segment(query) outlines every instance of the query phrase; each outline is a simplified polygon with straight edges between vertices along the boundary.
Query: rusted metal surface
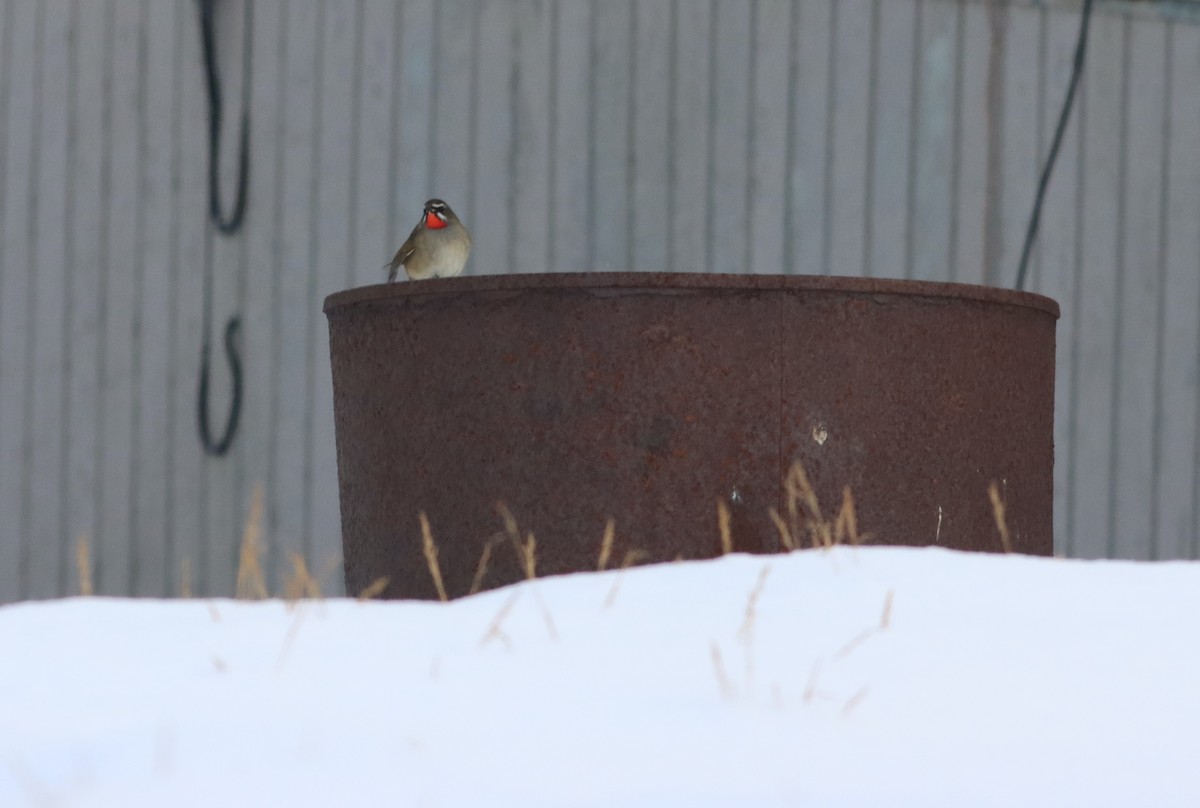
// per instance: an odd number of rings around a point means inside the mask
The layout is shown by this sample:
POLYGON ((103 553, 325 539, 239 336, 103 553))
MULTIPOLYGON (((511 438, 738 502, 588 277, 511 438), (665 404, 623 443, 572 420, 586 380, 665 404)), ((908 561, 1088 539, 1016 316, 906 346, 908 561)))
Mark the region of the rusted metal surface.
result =
MULTIPOLYGON (((655 562, 719 554, 716 501, 728 504, 735 550, 776 551, 781 540, 767 509, 787 510, 783 479, 793 461, 804 463, 822 506, 832 516, 848 485, 857 504, 859 529, 881 543, 1001 550, 988 487, 993 480, 1001 493, 1014 551, 1043 554, 1052 552, 1053 385, 1056 303, 1038 295, 960 285, 825 277, 605 273, 474 277, 357 288, 328 297, 347 592, 354 593, 386 574, 388 597, 437 597, 422 549, 418 513, 428 514, 447 591, 453 597, 469 592, 486 544, 504 530, 495 503, 506 502, 523 533, 536 534, 537 575, 595 569, 607 517, 617 524, 610 566, 637 550, 655 562)), ((511 543, 495 540, 483 586, 490 589, 523 575, 511 543)))

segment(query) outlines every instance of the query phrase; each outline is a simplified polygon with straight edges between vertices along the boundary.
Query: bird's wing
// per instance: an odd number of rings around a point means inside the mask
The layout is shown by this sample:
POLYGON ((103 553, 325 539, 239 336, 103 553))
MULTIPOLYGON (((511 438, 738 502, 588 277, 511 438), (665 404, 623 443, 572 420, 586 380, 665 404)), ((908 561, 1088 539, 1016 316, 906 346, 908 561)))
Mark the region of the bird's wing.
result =
POLYGON ((415 238, 416 230, 404 243, 395 254, 391 262, 384 267, 389 270, 388 282, 393 282, 398 274, 399 267, 406 263, 412 256, 415 250, 415 238))

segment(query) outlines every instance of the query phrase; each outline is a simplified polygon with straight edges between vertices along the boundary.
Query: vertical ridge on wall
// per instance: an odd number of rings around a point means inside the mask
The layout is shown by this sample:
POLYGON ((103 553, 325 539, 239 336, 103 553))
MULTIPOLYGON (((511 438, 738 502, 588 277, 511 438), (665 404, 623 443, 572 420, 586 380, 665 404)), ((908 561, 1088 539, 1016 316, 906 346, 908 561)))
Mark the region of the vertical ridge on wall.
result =
POLYGON ((793 23, 796 58, 791 106, 793 137, 788 174, 792 230, 788 246, 789 272, 797 274, 827 274, 828 201, 826 180, 829 150, 828 138, 830 111, 827 99, 830 91, 834 11, 834 0, 816 0, 795 6, 793 23))
MULTIPOLYGON (((220 438, 234 397, 233 379, 224 344, 224 328, 231 317, 242 315, 242 293, 245 269, 244 228, 231 235, 221 234, 206 216, 187 225, 203 229, 206 273, 211 287, 211 321, 207 324, 212 336, 208 399, 210 433, 220 438)), ((242 100, 251 65, 244 62, 244 39, 252 33, 246 29, 246 4, 253 0, 216 4, 216 62, 220 73, 223 113, 220 141, 219 192, 226 217, 233 208, 238 182, 242 100)), ((208 511, 204 512, 205 576, 207 590, 230 595, 234 590, 234 572, 237 561, 243 493, 238 490, 240 479, 236 449, 221 457, 204 455, 208 511)), ((243 322, 239 342, 239 356, 244 356, 245 326, 243 322)), ((203 97, 204 123, 197 123, 207 132, 207 96, 203 97)), ((195 82, 203 80, 202 66, 194 65, 195 82)), ((208 138, 204 137, 202 150, 207 168, 208 138)), ((199 40, 198 24, 193 20, 192 37, 199 40)), ((243 375, 242 390, 244 397, 248 380, 243 375)))
POLYGON ((958 147, 958 168, 953 196, 956 201, 954 251, 951 257, 954 281, 966 283, 983 283, 985 262, 984 231, 987 202, 987 80, 988 52, 990 36, 987 6, 977 3, 964 3, 961 9, 959 48, 961 71, 958 78, 959 105, 956 128, 958 147))
POLYGON ((318 80, 313 59, 319 45, 318 16, 321 9, 314 4, 286 3, 284 9, 283 49, 285 64, 282 90, 285 100, 282 123, 284 146, 279 243, 281 258, 276 302, 279 346, 276 372, 277 402, 274 444, 275 491, 270 492, 280 565, 296 552, 312 561, 307 505, 311 492, 308 488, 308 469, 312 459, 308 450, 309 400, 309 331, 319 325, 311 315, 313 255, 316 246, 312 215, 316 177, 316 101, 318 80))
POLYGON ((832 43, 832 108, 831 131, 838 133, 830 142, 830 198, 828 202, 831 217, 828 273, 836 275, 863 275, 867 268, 867 247, 865 239, 869 201, 866 194, 870 173, 868 122, 871 115, 870 58, 862 45, 872 42, 873 9, 870 0, 839 0, 832 43))
POLYGON ((708 253, 705 232, 707 225, 707 169, 710 149, 708 122, 710 62, 711 56, 708 45, 711 35, 711 18, 705 5, 688 6, 683 0, 676 0, 674 10, 676 43, 672 68, 673 104, 671 115, 670 161, 673 185, 670 189, 670 239, 673 270, 677 272, 703 272, 709 270, 711 258, 708 253))
POLYGON ((142 149, 139 105, 144 96, 144 34, 140 0, 114 0, 114 26, 110 49, 112 80, 108 114, 113 130, 109 156, 107 242, 104 323, 105 354, 101 368, 101 484, 102 520, 96 548, 97 591, 115 594, 133 591, 134 545, 133 487, 135 408, 133 392, 139 347, 133 306, 137 295, 137 246, 140 240, 138 186, 140 153, 142 149))
POLYGON ((56 595, 65 583, 65 558, 61 539, 63 527, 64 380, 67 363, 63 331, 67 295, 66 256, 68 195, 69 53, 71 34, 71 5, 64 0, 46 0, 41 6, 34 91, 39 97, 33 158, 37 190, 31 201, 32 220, 32 283, 30 372, 26 478, 28 487, 26 593, 34 598, 56 595))
POLYGON ((1127 140, 1123 153, 1123 253, 1120 258, 1117 346, 1113 360, 1119 374, 1116 399, 1114 469, 1115 505, 1115 553, 1126 558, 1156 558, 1154 527, 1156 493, 1154 486, 1156 328, 1162 253, 1160 222, 1163 178, 1161 171, 1165 110, 1161 86, 1166 70, 1165 27, 1156 21, 1128 21, 1126 32, 1126 61, 1127 103, 1125 108, 1127 140))
POLYGON ((6 514, 5 563, 0 564, 0 591, 12 598, 24 597, 29 587, 26 579, 28 506, 24 478, 26 390, 30 382, 26 356, 30 337, 29 297, 31 256, 28 235, 33 221, 29 204, 34 181, 30 167, 34 138, 34 97, 32 81, 13 81, 9 76, 32 77, 36 53, 35 42, 36 18, 41 4, 12 2, 6 13, 5 90, 6 94, 4 150, 3 229, 0 239, 0 456, 7 460, 0 464, 0 513, 6 514))
POLYGON ((551 145, 549 139, 551 69, 550 65, 552 18, 549 0, 519 0, 514 10, 514 85, 512 89, 513 153, 510 199, 510 245, 509 272, 550 272, 549 246, 551 184, 550 179, 551 145))
POLYGON ((432 166, 434 151, 435 89, 434 61, 437 44, 433 35, 435 28, 435 16, 433 0, 408 0, 396 8, 397 51, 394 66, 398 76, 398 86, 389 93, 393 98, 393 163, 395 167, 392 178, 393 198, 391 210, 389 248, 382 260, 389 260, 418 220, 422 202, 435 193, 432 166))
MULTIPOLYGON (((179 10, 175 21, 177 118, 175 122, 177 143, 174 173, 176 181, 172 198, 176 210, 175 219, 170 345, 172 370, 167 381, 170 409, 171 462, 169 492, 171 522, 166 555, 168 591, 173 594, 190 590, 197 593, 219 592, 215 587, 210 588, 206 524, 209 499, 209 480, 198 436, 197 401, 202 325, 208 208, 208 125, 200 37, 195 4, 188 4, 179 10)), ((224 377, 226 370, 219 324, 211 356, 213 374, 224 377)), ((211 408, 215 418, 224 414, 219 404, 211 408)))
POLYGON ((556 0, 554 5, 556 26, 552 33, 554 115, 550 123, 551 129, 552 170, 550 251, 555 271, 585 271, 591 259, 588 223, 591 218, 591 163, 589 135, 592 126, 589 71, 591 22, 594 6, 586 0, 556 0))
POLYGON ((316 149, 318 165, 314 229, 316 236, 314 287, 308 303, 312 324, 309 335, 311 423, 308 429, 310 459, 307 509, 311 544, 307 559, 319 571, 329 568, 340 570, 340 532, 333 424, 333 399, 327 331, 319 321, 319 303, 326 295, 343 288, 351 255, 348 211, 352 211, 351 164, 354 129, 352 125, 355 53, 359 46, 355 39, 355 0, 326 0, 320 30, 322 59, 317 113, 319 121, 316 149))
MULTIPOLYGON (((399 216, 390 208, 395 195, 394 184, 393 157, 398 149, 392 134, 395 99, 399 92, 392 92, 400 56, 395 46, 395 33, 402 8, 389 0, 365 0, 361 8, 358 49, 360 62, 357 95, 358 122, 353 204, 355 229, 351 243, 355 259, 345 282, 351 286, 378 283, 386 279, 379 266, 390 259, 400 242, 393 243, 393 234, 400 222, 415 219, 415 215, 399 216)), ((412 197, 420 196, 419 192, 409 191, 412 197)))
POLYGON ((513 6, 508 3, 497 4, 487 3, 478 8, 476 63, 476 71, 472 84, 473 117, 470 158, 473 169, 468 211, 463 212, 472 231, 475 244, 470 262, 472 274, 503 274, 517 270, 510 265, 513 255, 512 162, 515 156, 514 123, 515 58, 514 39, 516 32, 513 6))
POLYGON ((914 89, 916 45, 916 19, 911 7, 877 0, 875 34, 878 45, 875 61, 873 104, 871 112, 874 123, 872 151, 867 157, 870 165, 867 223, 869 262, 865 268, 865 274, 872 277, 902 277, 905 273, 908 230, 908 189, 911 181, 910 146, 910 120, 914 89))
POLYGON ((630 237, 628 212, 630 133, 630 105, 632 80, 630 31, 633 19, 632 0, 611 0, 593 6, 594 22, 593 63, 594 85, 592 136, 594 152, 592 220, 589 227, 593 233, 594 249, 589 269, 600 271, 627 269, 627 244, 630 237))
MULTIPOLYGON (((1078 316, 1075 306, 1078 258, 1078 204, 1080 180, 1080 122, 1082 105, 1073 112, 1065 131, 1060 153, 1046 194, 1041 223, 1036 274, 1030 280, 1036 284, 1031 290, 1048 295, 1059 302, 1062 313, 1061 327, 1057 339, 1056 368, 1055 444, 1061 454, 1054 467, 1055 534, 1059 539, 1058 549, 1063 549, 1070 534, 1071 488, 1073 484, 1069 464, 1061 452, 1071 444, 1071 409, 1066 398, 1074 371, 1075 353, 1069 331, 1078 316)), ((1046 56, 1043 84, 1039 155, 1045 155, 1057 124, 1057 114, 1069 83, 1078 28, 1077 14, 1048 12, 1044 20, 1046 56)))
POLYGON ((796 7, 785 0, 760 0, 757 7, 752 51, 756 54, 751 98, 749 188, 748 216, 749 220, 747 272, 768 274, 779 273, 785 266, 787 215, 786 173, 779 168, 786 165, 788 142, 788 115, 791 19, 796 7))
POLYGON ((133 481, 134 495, 133 552, 135 560, 132 584, 135 594, 159 597, 170 594, 168 537, 173 530, 169 520, 170 418, 167 382, 172 370, 170 319, 162 315, 170 306, 174 277, 173 239, 181 224, 171 197, 176 142, 177 73, 185 68, 176 61, 177 14, 185 12, 186 6, 148 2, 144 5, 146 85, 145 108, 161 111, 156 115, 140 115, 142 124, 139 186, 141 239, 138 248, 137 333, 141 344, 140 361, 136 370, 137 395, 133 481))
POLYGON ((925 0, 917 35, 915 107, 917 118, 913 151, 911 211, 911 277, 920 280, 946 281, 951 279, 950 261, 952 209, 954 195, 952 161, 955 128, 953 99, 958 78, 956 73, 960 4, 935 3, 925 0))
POLYGON ((749 164, 746 144, 750 138, 749 130, 751 85, 754 57, 752 50, 753 14, 741 6, 725 2, 715 2, 713 12, 710 125, 711 159, 709 171, 708 208, 706 225, 710 270, 714 272, 743 273, 748 271, 747 263, 749 228, 747 199, 749 164))
MULTIPOLYGON (((67 505, 65 525, 55 541, 66 555, 69 572, 62 593, 78 591, 80 583, 70 546, 73 541, 87 541, 92 557, 96 556, 99 506, 99 453, 98 406, 100 387, 99 367, 102 355, 101 318, 104 275, 101 246, 104 242, 104 170, 108 148, 105 108, 108 96, 107 71, 111 9, 110 2, 74 4, 74 44, 71 71, 69 179, 67 319, 66 324, 68 367, 66 371, 66 476, 64 495, 67 505)), ((0 549, 5 543, 0 535, 0 549)))
POLYGON ((625 261, 628 266, 648 271, 666 271, 670 270, 669 233, 662 223, 670 219, 669 194, 671 118, 670 90, 671 78, 672 4, 667 0, 635 3, 632 24, 634 39, 631 129, 631 189, 627 214, 630 220, 629 255, 625 261))
MULTIPOLYGON (((473 44, 483 45, 482 39, 477 39, 479 17, 488 5, 462 0, 440 0, 434 4, 435 61, 432 79, 434 99, 433 127, 428 155, 415 155, 414 159, 428 159, 431 164, 431 195, 448 200, 456 199, 463 200, 460 206, 470 211, 477 211, 476 199, 469 193, 471 170, 476 167, 471 153, 472 133, 472 86, 475 74, 470 66, 476 64, 473 44)), ((485 247, 473 262, 472 272, 483 263, 482 253, 487 251, 485 247)))
POLYGON ((1081 266, 1087 277, 1087 294, 1082 296, 1075 326, 1077 333, 1076 382, 1073 386, 1075 441, 1065 449, 1070 453, 1074 483, 1073 535, 1080 539, 1073 549, 1077 554, 1091 557, 1108 555, 1115 548, 1112 544, 1111 481, 1113 361, 1115 354, 1113 316, 1117 301, 1116 279, 1119 239, 1120 155, 1123 142, 1121 105, 1109 102, 1114 98, 1123 99, 1122 72, 1124 61, 1123 18, 1097 14, 1091 34, 1092 44, 1080 111, 1084 133, 1083 218, 1081 266))
POLYGON ((276 413, 281 405, 276 370, 280 351, 278 297, 281 280, 281 240, 285 152, 284 122, 286 95, 282 92, 285 70, 285 0, 253 0, 251 78, 252 145, 246 218, 242 235, 245 252, 245 295, 242 306, 244 398, 236 450, 241 476, 235 513, 247 518, 255 486, 264 487, 263 537, 268 586, 273 593, 281 591, 287 558, 280 548, 281 535, 278 526, 278 501, 271 495, 276 489, 276 413))
POLYGON ((1197 518, 1197 477, 1200 404, 1197 393, 1200 358, 1200 223, 1200 161, 1195 159, 1195 146, 1200 140, 1200 29, 1193 25, 1171 24, 1168 30, 1170 81, 1166 84, 1169 143, 1164 152, 1165 236, 1164 275, 1161 292, 1158 398, 1159 413, 1156 520, 1160 558, 1195 558, 1200 550, 1196 543, 1200 528, 1197 518))

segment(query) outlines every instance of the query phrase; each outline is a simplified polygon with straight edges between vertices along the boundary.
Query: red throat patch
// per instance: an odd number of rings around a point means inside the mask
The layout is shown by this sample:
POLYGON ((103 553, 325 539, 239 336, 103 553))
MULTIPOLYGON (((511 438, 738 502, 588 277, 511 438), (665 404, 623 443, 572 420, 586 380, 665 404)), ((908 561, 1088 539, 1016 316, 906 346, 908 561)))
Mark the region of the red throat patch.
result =
POLYGON ((447 223, 441 219, 433 212, 427 212, 425 215, 425 225, 427 229, 440 229, 446 227, 447 223))

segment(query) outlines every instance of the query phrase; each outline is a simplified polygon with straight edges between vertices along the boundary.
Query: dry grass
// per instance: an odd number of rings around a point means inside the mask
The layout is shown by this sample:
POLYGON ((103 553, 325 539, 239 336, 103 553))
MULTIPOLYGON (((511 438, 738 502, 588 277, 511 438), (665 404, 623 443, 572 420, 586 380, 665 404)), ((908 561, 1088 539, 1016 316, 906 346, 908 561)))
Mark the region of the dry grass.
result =
POLYGON ((843 487, 841 507, 835 520, 833 541, 835 545, 848 541, 852 546, 857 546, 870 535, 859 536, 858 526, 854 499, 849 485, 843 487))
POLYGON ((503 501, 497 501, 496 508, 504 523, 506 534, 511 541, 516 552, 524 574, 527 580, 532 580, 536 578, 536 539, 533 533, 529 532, 525 539, 521 538, 520 531, 516 520, 509 508, 503 501))
POLYGON ((181 567, 180 572, 180 597, 187 599, 193 598, 191 566, 190 558, 184 557, 180 563, 181 567))
POLYGON ((496 534, 489 538, 485 544, 479 560, 477 564, 476 571, 468 595, 473 595, 480 591, 487 572, 489 568, 489 564, 495 545, 499 542, 507 538, 506 534, 496 534))
POLYGON ((868 688, 864 687, 847 700, 842 710, 842 715, 847 716, 864 700, 868 692, 868 688))
POLYGON ((306 598, 319 599, 322 595, 318 581, 310 573, 305 560, 302 554, 293 552, 290 556, 292 567, 292 573, 284 583, 283 599, 293 604, 298 600, 306 598))
POLYGON ((297 636, 300 627, 306 615, 306 608, 299 608, 286 634, 276 661, 276 672, 282 671, 284 665, 297 636))
POLYGON ((1006 554, 1013 551, 1005 515, 1005 506, 996 483, 993 479, 988 488, 988 495, 992 505, 994 519, 998 530, 1003 550, 1006 554))
POLYGON ((511 640, 502 630, 503 623, 521 595, 521 590, 515 590, 501 606, 479 641, 479 646, 484 647, 493 639, 501 641, 507 650, 511 650, 512 646, 511 640))
POLYGON ((827 548, 846 543, 856 546, 871 539, 870 534, 860 534, 859 530, 854 497, 849 486, 843 486, 841 506, 832 521, 824 516, 817 495, 805 468, 800 461, 796 461, 789 470, 784 481, 787 519, 772 507, 767 511, 779 534, 782 546, 789 551, 799 548, 805 543, 809 546, 827 548))
POLYGON ((736 695, 736 691, 725 670, 720 649, 716 642, 711 642, 711 655, 714 671, 718 684, 722 698, 728 701, 733 700, 736 695))
POLYGON ((606 568, 611 555, 615 538, 615 521, 610 517, 606 522, 605 528, 601 544, 597 566, 597 571, 604 571, 606 568))
POLYGON ((530 532, 524 542, 519 542, 517 546, 519 553, 523 571, 527 580, 534 580, 536 577, 536 565, 537 561, 536 552, 536 540, 533 533, 530 532))
POLYGON ((755 585, 748 596, 742 623, 738 631, 737 636, 744 646, 744 650, 746 669, 746 685, 748 689, 752 686, 754 675, 754 662, 753 652, 754 628, 757 615, 757 606, 772 566, 766 563, 760 572, 755 585))
POLYGON ((794 537, 787 523, 774 507, 769 507, 768 512, 780 535, 781 545, 789 552, 797 549, 794 537))
POLYGON ((77 539, 76 548, 76 562, 79 584, 79 595, 89 597, 94 594, 93 575, 92 565, 90 559, 90 550, 88 536, 82 533, 77 539))
POLYGON ((444 602, 448 600, 438 560, 438 551, 431 532, 429 521, 426 514, 422 511, 418 514, 422 534, 423 548, 425 559, 440 599, 444 602))
POLYGON ((894 597, 894 589, 889 589, 885 597, 879 624, 865 629, 843 647, 835 654, 835 658, 843 658, 847 656, 872 637, 889 629, 894 597))
POLYGON ((725 555, 732 553, 733 547, 730 525, 731 517, 728 507, 722 499, 717 499, 717 512, 722 554, 725 555))
POLYGON ((742 623, 738 631, 737 636, 742 642, 747 643, 752 641, 754 625, 757 615, 757 605, 764 589, 766 581, 771 570, 771 565, 767 564, 761 569, 755 585, 748 596, 742 623))
POLYGON ((880 621, 879 629, 884 632, 889 628, 892 609, 894 598, 894 589, 889 589, 886 595, 880 621))
POLYGON ((249 512, 245 523, 240 551, 235 593, 235 598, 245 600, 269 598, 261 563, 263 551, 261 540, 263 517, 263 488, 260 482, 253 487, 249 512))
POLYGON ((534 596, 546 627, 549 638, 556 643, 560 640, 556 625, 550 612, 539 591, 534 588, 534 596))
POLYGON ((631 566, 649 557, 645 551, 638 549, 632 549, 627 551, 620 566, 620 571, 614 580, 613 584, 609 591, 604 603, 604 608, 608 610, 614 603, 626 570, 631 566))
POLYGON ((375 580, 361 591, 356 599, 360 602, 375 599, 384 592, 390 583, 390 578, 387 576, 381 576, 375 580))

